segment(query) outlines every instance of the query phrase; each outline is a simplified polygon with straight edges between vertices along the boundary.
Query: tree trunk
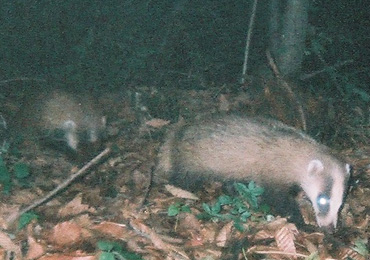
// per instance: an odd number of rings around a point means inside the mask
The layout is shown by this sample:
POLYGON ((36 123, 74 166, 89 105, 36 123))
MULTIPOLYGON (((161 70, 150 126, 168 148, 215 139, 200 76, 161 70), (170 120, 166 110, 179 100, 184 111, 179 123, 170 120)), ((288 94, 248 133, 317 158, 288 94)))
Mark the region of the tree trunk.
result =
POLYGON ((275 0, 270 2, 270 22, 269 26, 270 34, 270 48, 273 55, 279 68, 281 75, 285 76, 297 73, 300 71, 303 58, 303 54, 305 46, 305 40, 308 23, 308 16, 309 0, 287 0, 279 1, 275 0))

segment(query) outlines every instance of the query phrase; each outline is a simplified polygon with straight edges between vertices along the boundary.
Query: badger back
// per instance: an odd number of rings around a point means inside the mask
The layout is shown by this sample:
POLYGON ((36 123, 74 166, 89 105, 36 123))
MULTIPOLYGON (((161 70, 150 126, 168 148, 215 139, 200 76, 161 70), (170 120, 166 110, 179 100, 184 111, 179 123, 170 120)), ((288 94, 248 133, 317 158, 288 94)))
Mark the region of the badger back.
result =
POLYGON ((310 199, 314 207, 319 226, 336 225, 338 211, 342 201, 348 175, 345 165, 333 157, 325 146, 320 145, 307 135, 278 121, 258 118, 250 118, 230 116, 226 116, 187 124, 182 123, 174 127, 169 133, 163 146, 161 147, 157 169, 155 173, 155 179, 161 179, 176 175, 175 178, 180 178, 184 175, 194 174, 208 178, 215 177, 220 179, 246 181, 254 180, 264 185, 285 187, 295 184, 300 185, 310 199), (320 206, 326 197, 328 206, 320 206))

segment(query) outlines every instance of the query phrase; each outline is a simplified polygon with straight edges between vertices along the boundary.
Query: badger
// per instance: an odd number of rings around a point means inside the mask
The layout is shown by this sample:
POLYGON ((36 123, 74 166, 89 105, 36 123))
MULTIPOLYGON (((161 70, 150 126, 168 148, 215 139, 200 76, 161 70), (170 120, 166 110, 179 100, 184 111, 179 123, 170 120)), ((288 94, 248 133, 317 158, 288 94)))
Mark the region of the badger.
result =
MULTIPOLYGON (((188 123, 180 122, 176 124, 168 132, 164 142, 159 151, 157 166, 154 172, 154 182, 159 183, 170 180, 183 187, 192 187, 199 185, 199 177, 206 180, 219 179, 227 181, 254 181, 262 186, 268 187, 268 190, 276 190, 278 194, 277 199, 279 204, 285 204, 281 208, 289 208, 291 201, 285 201, 288 195, 287 188, 296 186, 300 187, 312 203, 318 225, 326 230, 333 231, 337 225, 338 213, 341 207, 350 173, 350 167, 334 156, 326 146, 320 144, 304 133, 281 122, 269 119, 234 116, 220 116, 188 123)), ((298 204, 293 206, 297 208, 300 216, 298 204)))
POLYGON ((106 124, 105 118, 95 106, 93 98, 88 94, 74 94, 59 90, 45 91, 29 96, 22 106, 21 111, 16 117, 15 122, 16 128, 27 135, 39 139, 55 146, 64 146, 69 150, 75 152, 79 150, 81 144, 94 144, 101 138, 104 132, 106 124))

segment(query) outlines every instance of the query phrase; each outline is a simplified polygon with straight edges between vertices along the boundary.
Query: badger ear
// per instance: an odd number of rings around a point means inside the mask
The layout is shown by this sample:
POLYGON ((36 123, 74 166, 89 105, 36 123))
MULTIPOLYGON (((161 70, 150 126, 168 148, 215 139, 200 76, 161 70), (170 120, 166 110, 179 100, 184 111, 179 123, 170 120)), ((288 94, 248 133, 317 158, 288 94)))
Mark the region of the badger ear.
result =
POLYGON ((308 166, 308 169, 307 170, 310 175, 316 174, 322 171, 323 171, 324 167, 323 163, 319 160, 315 159, 311 161, 310 162, 308 166))

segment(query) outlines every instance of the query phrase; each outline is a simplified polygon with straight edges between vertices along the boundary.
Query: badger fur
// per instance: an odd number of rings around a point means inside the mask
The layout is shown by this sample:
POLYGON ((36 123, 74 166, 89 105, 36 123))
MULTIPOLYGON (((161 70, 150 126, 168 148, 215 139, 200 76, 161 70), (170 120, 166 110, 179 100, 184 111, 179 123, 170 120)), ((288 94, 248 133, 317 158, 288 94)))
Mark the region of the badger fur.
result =
POLYGON ((177 124, 170 130, 164 143, 160 150, 157 167, 154 173, 154 182, 160 182, 167 179, 172 179, 178 184, 190 184, 198 175, 205 179, 216 178, 225 180, 246 181, 254 180, 261 185, 287 192, 286 188, 298 184, 312 203, 318 226, 331 229, 336 227, 338 212, 341 206, 349 177, 349 166, 333 156, 327 147, 321 145, 305 134, 278 121, 259 118, 251 118, 232 116, 224 116, 186 124, 182 122, 177 124))
POLYGON ((22 106, 20 114, 16 116, 15 121, 16 128, 27 135, 37 138, 56 145, 64 145, 71 150, 77 152, 81 143, 94 143, 98 141, 103 133, 105 128, 105 118, 96 107, 94 104, 93 98, 88 95, 78 95, 58 90, 53 91, 45 91, 28 97, 22 106))

